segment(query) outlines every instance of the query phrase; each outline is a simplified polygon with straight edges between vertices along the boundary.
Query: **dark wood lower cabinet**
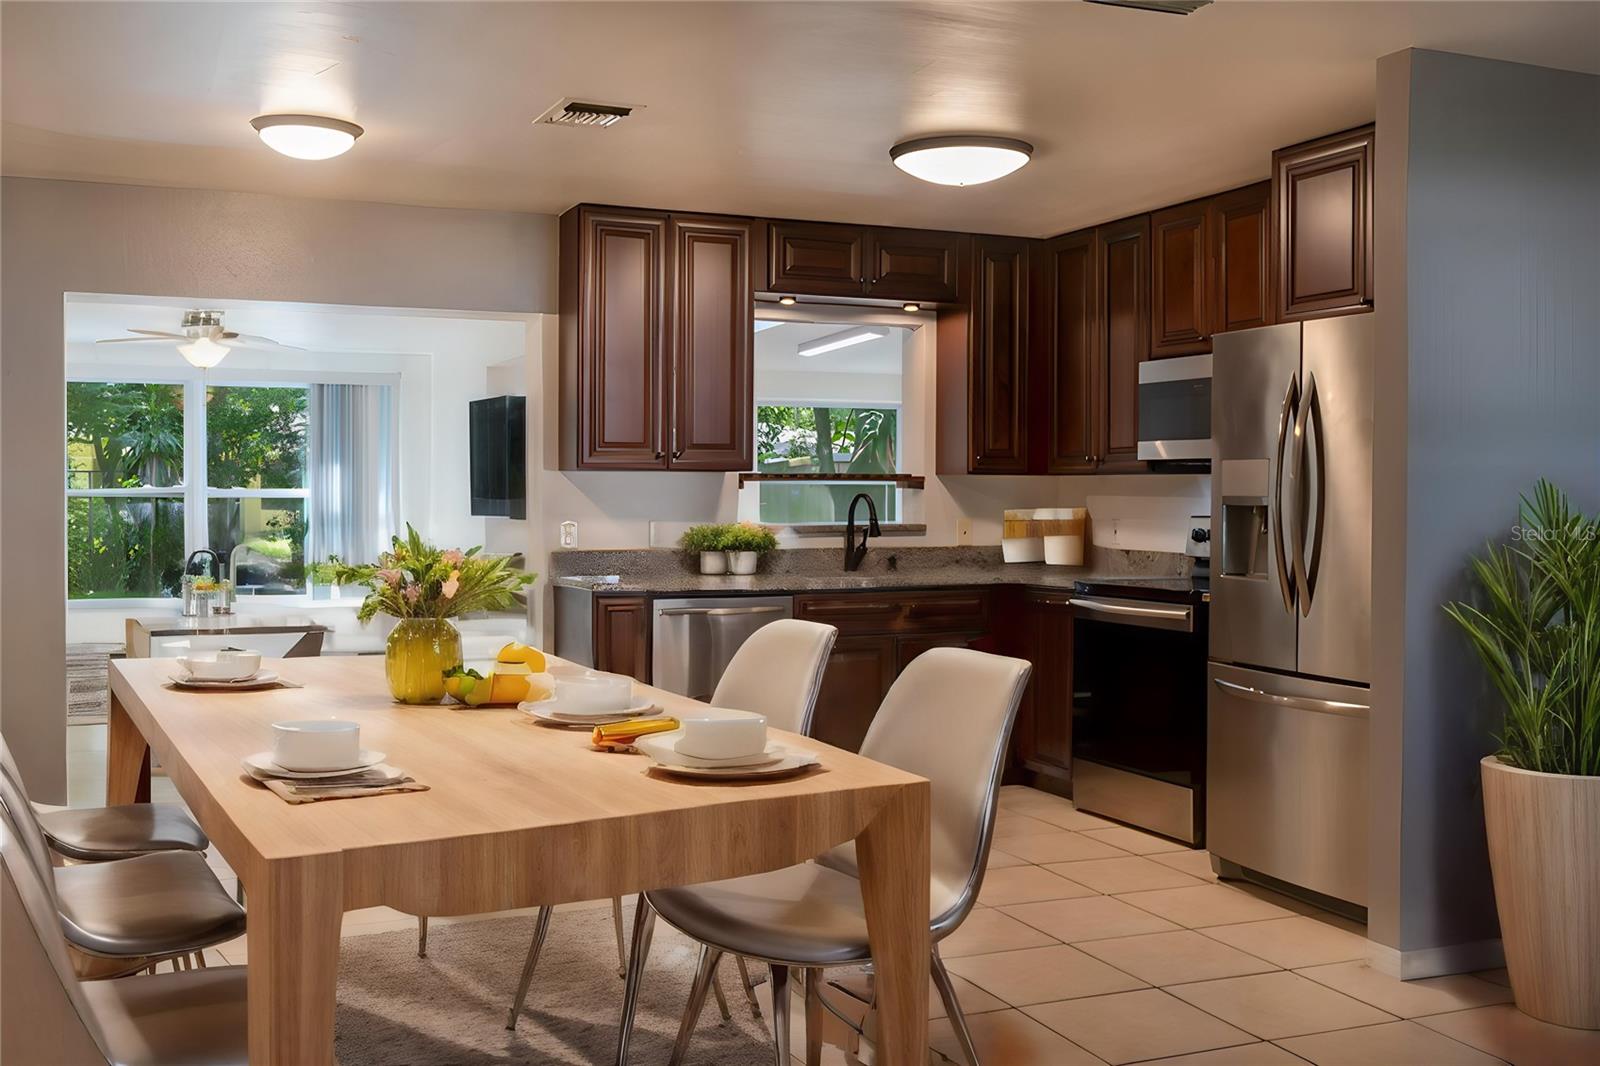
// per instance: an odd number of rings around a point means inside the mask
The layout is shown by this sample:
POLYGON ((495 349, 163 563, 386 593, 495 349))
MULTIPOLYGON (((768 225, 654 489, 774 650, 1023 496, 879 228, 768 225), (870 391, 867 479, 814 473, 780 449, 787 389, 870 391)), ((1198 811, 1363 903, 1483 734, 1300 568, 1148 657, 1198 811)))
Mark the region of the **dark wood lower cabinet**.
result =
POLYGON ((1064 595, 1025 593, 1018 617, 1016 654, 1034 664, 1014 731, 1013 750, 1025 780, 1030 773, 1064 783, 1070 782, 1073 696, 1072 672, 1073 612, 1064 595))
POLYGON ((593 619, 593 656, 597 669, 631 676, 645 683, 650 682, 650 600, 646 597, 598 596, 594 598, 593 619))
POLYGON ((812 735, 822 741, 852 751, 858 750, 885 694, 897 673, 896 638, 885 635, 841 636, 835 642, 819 691, 813 722, 812 735))

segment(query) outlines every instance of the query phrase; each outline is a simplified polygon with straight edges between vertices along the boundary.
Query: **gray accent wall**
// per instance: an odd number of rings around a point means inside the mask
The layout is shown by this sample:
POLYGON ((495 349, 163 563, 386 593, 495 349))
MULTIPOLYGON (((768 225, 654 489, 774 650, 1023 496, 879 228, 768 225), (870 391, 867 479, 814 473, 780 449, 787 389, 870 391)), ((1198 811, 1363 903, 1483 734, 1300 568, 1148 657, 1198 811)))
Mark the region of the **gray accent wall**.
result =
POLYGON ((0 726, 37 801, 65 803, 65 442, 64 297, 67 293, 264 300, 467 311, 552 312, 556 310, 556 219, 545 215, 292 198, 255 194, 5 177, 0 190, 0 271, 4 281, 0 318, 0 580, 0 726))
POLYGON ((1424 50, 1412 50, 1380 59, 1378 71, 1375 301, 1379 335, 1375 459, 1372 878, 1369 936, 1398 954, 1406 977, 1482 964, 1497 950, 1498 930, 1484 840, 1478 761, 1493 750, 1500 709, 1472 652, 1440 604, 1468 594, 1466 560, 1489 539, 1506 537, 1517 518, 1518 497, 1542 475, 1566 489, 1584 510, 1600 510, 1600 77, 1424 50))

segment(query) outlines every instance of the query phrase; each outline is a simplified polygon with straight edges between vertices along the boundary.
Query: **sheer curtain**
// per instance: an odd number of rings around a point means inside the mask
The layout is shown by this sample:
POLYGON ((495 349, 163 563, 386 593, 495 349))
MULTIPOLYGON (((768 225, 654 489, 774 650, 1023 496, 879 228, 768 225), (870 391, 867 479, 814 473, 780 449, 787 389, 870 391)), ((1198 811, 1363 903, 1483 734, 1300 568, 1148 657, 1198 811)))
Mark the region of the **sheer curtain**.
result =
POLYGON ((393 385, 313 384, 310 391, 310 516, 308 557, 321 561, 334 554, 349 563, 371 563, 387 545, 396 528, 398 484, 397 455, 394 438, 393 385))

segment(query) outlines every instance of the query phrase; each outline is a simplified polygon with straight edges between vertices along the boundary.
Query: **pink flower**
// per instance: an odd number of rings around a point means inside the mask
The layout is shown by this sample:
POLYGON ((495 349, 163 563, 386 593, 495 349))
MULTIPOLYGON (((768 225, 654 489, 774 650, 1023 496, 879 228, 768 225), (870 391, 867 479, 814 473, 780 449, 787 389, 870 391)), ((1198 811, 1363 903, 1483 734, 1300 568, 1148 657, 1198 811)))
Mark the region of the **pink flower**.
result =
POLYGON ((402 594, 408 603, 414 605, 420 597, 421 593, 421 587, 416 585, 411 585, 404 589, 402 594))
MULTIPOLYGON (((464 553, 458 549, 449 549, 442 552, 441 557, 442 562, 451 567, 457 567, 464 561, 465 557, 464 553)), ((459 575, 452 573, 452 580, 459 575)))
POLYGON ((441 587, 442 596, 446 599, 451 599, 456 593, 459 587, 460 570, 452 570, 449 579, 444 582, 441 587))
POLYGON ((391 586, 397 586, 400 582, 402 578, 402 574, 400 570, 396 569, 381 569, 377 571, 375 576, 391 586))

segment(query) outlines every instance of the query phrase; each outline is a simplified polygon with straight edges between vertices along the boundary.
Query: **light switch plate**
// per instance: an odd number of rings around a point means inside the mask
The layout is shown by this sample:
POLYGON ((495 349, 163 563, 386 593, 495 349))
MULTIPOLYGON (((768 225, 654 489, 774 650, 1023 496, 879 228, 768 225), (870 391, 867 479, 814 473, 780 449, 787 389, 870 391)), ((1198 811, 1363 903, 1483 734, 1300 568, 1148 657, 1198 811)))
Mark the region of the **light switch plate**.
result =
POLYGON ((567 549, 576 548, 578 543, 578 531, 577 522, 568 520, 560 523, 560 546, 567 549))

